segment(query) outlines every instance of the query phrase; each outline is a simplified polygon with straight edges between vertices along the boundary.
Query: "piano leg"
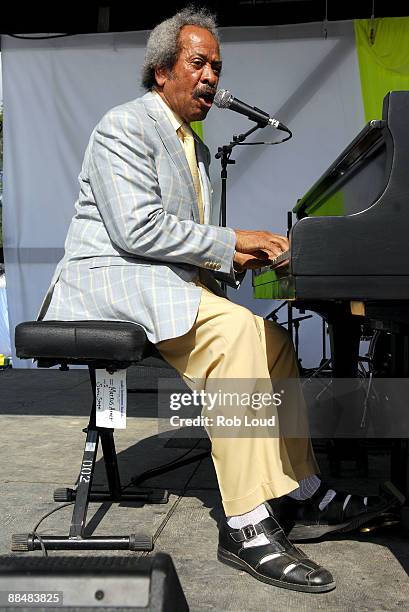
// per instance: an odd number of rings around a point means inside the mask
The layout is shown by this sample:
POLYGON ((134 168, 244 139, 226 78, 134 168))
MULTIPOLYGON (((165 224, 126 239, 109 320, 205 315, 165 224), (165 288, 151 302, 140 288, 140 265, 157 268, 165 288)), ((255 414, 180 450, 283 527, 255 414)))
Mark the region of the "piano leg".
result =
MULTIPOLYGON (((354 401, 358 363, 361 332, 361 322, 360 318, 352 315, 341 309, 339 313, 333 314, 327 318, 330 340, 334 393, 335 398, 345 398, 349 403, 354 401), (339 391, 335 388, 338 383, 339 391), (350 387, 350 396, 347 392, 350 387), (342 379, 337 383, 337 379, 342 379)), ((328 456, 331 472, 335 478, 341 475, 341 460, 354 460, 360 476, 365 477, 368 473, 368 463, 367 450, 361 440, 341 437, 332 439, 329 444, 328 456)), ((359 404, 356 408, 356 414, 359 414, 359 404)), ((337 399, 334 409, 339 408, 337 399)))
POLYGON ((358 371, 358 365, 359 349, 361 333, 361 322, 359 317, 349 316, 336 317, 328 319, 328 324, 330 339, 332 362, 332 369, 334 377, 339 378, 356 378, 358 371))
MULTIPOLYGON (((391 465, 391 480, 404 495, 409 499, 409 441, 406 437, 402 439, 394 439, 392 442, 391 465)), ((407 334, 391 334, 391 377, 396 378, 405 378, 409 377, 409 338, 407 334)))
MULTIPOLYGON (((341 315, 328 318, 328 323, 330 338, 333 373, 334 378, 356 378, 358 370, 359 347, 361 332, 361 321, 359 317, 341 315)), ((390 478, 397 488, 409 499, 409 442, 407 438, 391 440, 391 459, 390 478)), ((362 475, 367 475, 367 450, 360 440, 355 440, 338 438, 333 441, 332 451, 329 456, 332 460, 332 470, 334 475, 339 475, 341 457, 354 457, 362 475)), ((390 374, 391 378, 409 378, 409 336, 402 332, 391 334, 391 365, 390 374)), ((343 381, 343 385, 347 382, 343 381)))

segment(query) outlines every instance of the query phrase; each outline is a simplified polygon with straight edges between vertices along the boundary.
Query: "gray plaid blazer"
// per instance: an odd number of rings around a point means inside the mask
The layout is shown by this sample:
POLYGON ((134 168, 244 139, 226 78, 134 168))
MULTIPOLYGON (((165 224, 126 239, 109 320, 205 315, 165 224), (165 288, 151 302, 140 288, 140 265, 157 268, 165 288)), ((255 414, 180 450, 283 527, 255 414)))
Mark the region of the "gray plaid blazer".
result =
MULTIPOLYGON (((202 289, 194 283, 198 277, 216 293, 221 293, 215 278, 219 272, 233 287, 238 284, 231 269, 236 235, 232 229, 200 224, 196 192, 183 148, 164 110, 151 92, 142 97, 111 109, 98 124, 91 135, 79 177, 80 193, 65 244, 65 255, 58 265, 38 317, 47 320, 87 320, 98 319, 131 321, 143 326, 150 341, 154 343, 186 333, 193 325, 198 309, 202 289)), ((197 136, 195 144, 206 204, 209 208, 211 191, 208 175, 209 151, 197 136)))

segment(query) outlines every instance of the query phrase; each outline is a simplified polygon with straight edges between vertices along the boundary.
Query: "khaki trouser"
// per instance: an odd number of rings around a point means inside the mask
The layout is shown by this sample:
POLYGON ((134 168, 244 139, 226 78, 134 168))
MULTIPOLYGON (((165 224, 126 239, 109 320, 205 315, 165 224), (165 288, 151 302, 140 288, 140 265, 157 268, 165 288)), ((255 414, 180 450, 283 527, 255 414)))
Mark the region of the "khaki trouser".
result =
MULTIPOLYGON (((231 380, 234 388, 239 378, 252 382, 252 391, 267 391, 266 381, 271 385, 271 379, 298 379, 298 370, 292 343, 288 334, 281 326, 255 315, 247 309, 213 293, 202 285, 203 289, 197 317, 192 328, 182 336, 160 342, 156 346, 162 355, 180 374, 191 388, 197 388, 195 381, 200 381, 207 393, 212 383, 231 380)), ((233 437, 222 437, 210 427, 206 429, 212 442, 212 456, 226 516, 245 514, 267 500, 284 495, 297 488, 299 482, 302 478, 319 472, 308 436, 285 438, 277 435, 277 429, 272 436, 258 433, 233 437)), ((286 398, 285 409, 290 423, 298 424, 306 419, 304 401, 298 383, 291 385, 292 396, 286 398)))

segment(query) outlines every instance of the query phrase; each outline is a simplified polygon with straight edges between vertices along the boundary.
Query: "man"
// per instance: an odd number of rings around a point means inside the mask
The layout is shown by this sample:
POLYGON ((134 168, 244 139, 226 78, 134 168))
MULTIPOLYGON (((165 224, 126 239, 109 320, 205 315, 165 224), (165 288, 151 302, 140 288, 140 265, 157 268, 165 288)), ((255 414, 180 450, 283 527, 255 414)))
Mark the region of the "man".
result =
MULTIPOLYGON (((247 381, 252 393, 271 391, 271 379, 297 378, 297 367, 291 343, 286 331, 226 299, 216 281, 217 275, 237 287, 236 272, 262 265, 289 247, 287 239, 270 232, 237 230, 210 225, 210 189, 208 178, 209 151, 191 130, 188 124, 205 118, 211 106, 222 68, 215 20, 204 10, 186 9, 155 27, 149 38, 142 80, 148 92, 143 97, 112 109, 101 120, 91 135, 80 176, 81 191, 66 243, 66 253, 55 274, 50 294, 43 307, 47 319, 116 319, 140 323, 149 338, 192 388, 213 389, 220 380, 247 381)), ((330 591, 335 585, 332 575, 289 542, 266 500, 280 499, 299 525, 313 523, 328 530, 355 526, 384 507, 384 500, 338 494, 321 483, 310 442, 307 438, 282 438, 268 434, 231 437, 220 437, 211 425, 207 428, 212 441, 212 455, 226 516, 221 525, 218 559, 269 584, 306 592, 330 591)), ((302 398, 298 387, 286 409, 301 420, 302 398)))

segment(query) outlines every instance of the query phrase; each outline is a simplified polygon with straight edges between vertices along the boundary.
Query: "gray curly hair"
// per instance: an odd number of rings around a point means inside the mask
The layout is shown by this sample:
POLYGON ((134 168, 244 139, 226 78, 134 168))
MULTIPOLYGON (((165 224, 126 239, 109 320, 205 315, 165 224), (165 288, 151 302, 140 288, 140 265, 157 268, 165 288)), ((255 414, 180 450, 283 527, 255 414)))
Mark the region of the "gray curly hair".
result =
POLYGON ((199 8, 189 5, 172 17, 160 23, 152 30, 147 43, 145 58, 142 68, 142 84, 145 89, 150 90, 156 85, 155 74, 155 69, 160 67, 172 70, 177 60, 180 49, 179 40, 179 35, 182 28, 187 25, 192 25, 206 29, 219 41, 215 16, 205 8, 199 8))

